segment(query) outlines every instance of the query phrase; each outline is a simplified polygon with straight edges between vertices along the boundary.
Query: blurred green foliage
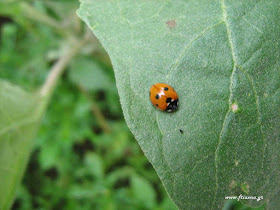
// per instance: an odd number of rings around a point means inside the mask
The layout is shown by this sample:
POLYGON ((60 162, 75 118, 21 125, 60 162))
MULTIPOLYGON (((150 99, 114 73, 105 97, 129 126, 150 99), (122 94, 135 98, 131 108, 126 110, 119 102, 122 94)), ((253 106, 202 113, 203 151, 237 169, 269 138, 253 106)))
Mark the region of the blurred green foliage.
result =
MULTIPOLYGON (((69 64, 67 69, 57 87, 41 126, 25 176, 17 194, 13 209, 167 209, 177 209, 170 199, 151 165, 143 154, 126 125, 123 116, 115 83, 113 71, 108 56, 94 37, 92 37, 91 43, 85 46, 81 51, 69 64)), ((35 1, 20 1, 12 0, 6 1, 0 0, 0 77, 23 87, 28 90, 36 91, 43 84, 52 65, 66 52, 73 41, 81 38, 87 27, 78 19, 75 12, 78 7, 78 1, 57 1, 53 0, 35 1)), ((238 202, 237 206, 244 206, 238 202)))

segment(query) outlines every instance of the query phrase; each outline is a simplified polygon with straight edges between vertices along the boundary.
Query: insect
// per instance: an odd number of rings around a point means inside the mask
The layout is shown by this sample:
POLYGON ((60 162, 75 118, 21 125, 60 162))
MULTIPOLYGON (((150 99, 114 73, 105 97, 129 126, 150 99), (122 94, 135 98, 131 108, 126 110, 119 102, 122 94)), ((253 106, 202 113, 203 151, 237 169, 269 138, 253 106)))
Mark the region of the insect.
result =
POLYGON ((149 93, 150 95, 150 99, 153 105, 157 108, 163 111, 169 112, 173 112, 177 110, 178 109, 178 105, 179 99, 177 94, 175 90, 170 86, 166 84, 162 83, 155 83, 151 88, 149 93))
POLYGON ((183 134, 183 130, 181 129, 179 129, 180 133, 183 134))

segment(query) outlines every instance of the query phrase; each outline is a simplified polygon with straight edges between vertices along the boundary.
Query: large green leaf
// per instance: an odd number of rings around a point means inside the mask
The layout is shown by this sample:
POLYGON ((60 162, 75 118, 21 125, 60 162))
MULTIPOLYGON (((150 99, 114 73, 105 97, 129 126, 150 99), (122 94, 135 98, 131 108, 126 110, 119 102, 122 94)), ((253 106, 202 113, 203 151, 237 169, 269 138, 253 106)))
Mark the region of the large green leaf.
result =
POLYGON ((252 206, 258 206, 263 204, 272 209, 280 206, 280 193, 279 189, 280 177, 280 69, 279 61, 280 57, 280 0, 261 1, 257 0, 194 0, 188 1, 146 0, 83 0, 78 14, 90 27, 106 49, 112 61, 124 114, 129 127, 137 139, 144 152, 153 165, 172 199, 180 209, 216 209, 221 207, 225 201, 225 196, 240 195, 263 196, 264 200, 241 200, 252 206), (177 91, 180 99, 179 111, 171 114, 156 110, 150 103, 148 93, 151 85, 158 82, 171 84, 177 91))
POLYGON ((13 201, 16 188, 23 174, 31 149, 33 143, 32 138, 36 132, 41 116, 43 105, 43 100, 36 94, 28 93, 17 87, 10 84, 10 83, 0 80, 0 209, 3 210, 9 209, 13 201))

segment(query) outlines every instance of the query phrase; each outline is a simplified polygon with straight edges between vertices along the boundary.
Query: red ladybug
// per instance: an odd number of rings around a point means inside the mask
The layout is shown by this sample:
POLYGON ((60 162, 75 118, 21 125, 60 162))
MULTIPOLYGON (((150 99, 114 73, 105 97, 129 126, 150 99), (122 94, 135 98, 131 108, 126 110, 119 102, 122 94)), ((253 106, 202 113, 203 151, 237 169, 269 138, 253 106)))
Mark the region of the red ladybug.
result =
POLYGON ((178 105, 179 99, 177 94, 175 90, 170 86, 166 84, 162 83, 157 83, 153 85, 150 90, 150 99, 153 105, 157 108, 163 111, 170 112, 176 111, 178 109, 178 105))

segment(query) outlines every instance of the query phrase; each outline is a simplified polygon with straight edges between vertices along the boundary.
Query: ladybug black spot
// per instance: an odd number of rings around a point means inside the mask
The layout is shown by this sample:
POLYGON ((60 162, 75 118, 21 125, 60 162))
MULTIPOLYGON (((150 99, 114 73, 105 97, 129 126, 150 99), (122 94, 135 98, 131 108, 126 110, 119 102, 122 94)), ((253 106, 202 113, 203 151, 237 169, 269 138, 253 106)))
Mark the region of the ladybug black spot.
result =
POLYGON ((170 103, 172 99, 173 98, 168 97, 170 98, 167 98, 166 103, 170 103))
POLYGON ((157 99, 159 99, 159 95, 158 94, 154 97, 157 99))
POLYGON ((158 107, 158 104, 155 105, 158 107))
POLYGON ((167 91, 168 91, 168 87, 165 87, 164 90, 167 91))

